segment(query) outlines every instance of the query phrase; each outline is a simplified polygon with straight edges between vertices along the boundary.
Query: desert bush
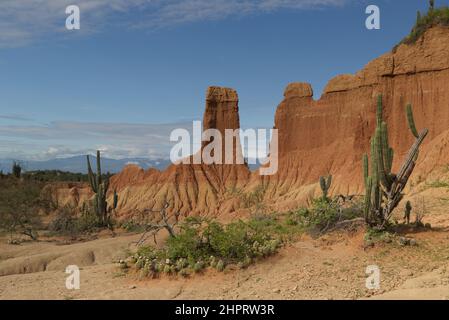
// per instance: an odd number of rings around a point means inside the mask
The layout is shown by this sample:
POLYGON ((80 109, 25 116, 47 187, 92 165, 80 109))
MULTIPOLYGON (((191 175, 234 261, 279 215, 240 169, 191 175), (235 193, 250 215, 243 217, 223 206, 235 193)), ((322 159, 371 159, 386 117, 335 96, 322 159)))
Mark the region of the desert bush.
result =
POLYGON ((130 259, 143 276, 153 276, 160 273, 171 274, 178 274, 182 276, 200 272, 206 268, 213 268, 219 271, 223 271, 227 265, 235 265, 244 269, 253 263, 276 253, 281 245, 293 240, 305 231, 314 229, 324 233, 338 222, 363 216, 362 202, 354 200, 342 204, 339 197, 332 199, 322 197, 313 200, 310 208, 303 208, 287 214, 263 214, 256 212, 246 221, 240 220, 227 224, 223 224, 217 221, 198 217, 189 217, 177 225, 176 232, 170 234, 162 248, 158 249, 152 246, 141 246, 138 250, 130 259))
POLYGON ((144 232, 141 237, 136 244, 141 245, 146 242, 149 237, 153 237, 154 242, 157 243, 157 234, 162 230, 166 230, 171 238, 175 238, 178 227, 180 212, 174 212, 173 217, 174 215, 174 221, 171 221, 168 211, 170 205, 167 201, 160 210, 151 210, 150 212, 159 214, 159 221, 157 222, 153 221, 149 223, 148 222, 143 225, 144 232))
POLYGON ((128 232, 144 232, 146 224, 144 223, 142 223, 133 219, 129 219, 131 220, 127 220, 120 223, 120 227, 127 231, 128 232))
POLYGON ((225 225, 215 221, 194 217, 190 217, 181 223, 177 234, 168 238, 165 247, 158 249, 148 246, 141 247, 131 258, 137 269, 141 269, 146 274, 157 274, 161 272, 168 274, 178 273, 183 276, 193 272, 198 273, 208 267, 223 271, 226 265, 237 264, 242 267, 246 267, 258 259, 269 256, 277 252, 282 242, 271 229, 264 229, 259 222, 251 220, 247 222, 241 220, 225 225))
POLYGON ((33 171, 28 171, 22 174, 25 179, 43 182, 84 182, 88 180, 88 179, 86 174, 78 173, 67 172, 59 170, 37 170, 33 171))
POLYGON ((426 198, 422 197, 417 201, 416 205, 415 214, 415 220, 413 224, 416 227, 425 227, 430 228, 430 224, 424 224, 423 221, 424 218, 428 212, 425 201, 425 199, 426 198))
POLYGON ((361 217, 363 216, 362 202, 358 200, 353 200, 348 203, 342 204, 337 200, 340 198, 335 198, 331 200, 327 198, 322 197, 318 198, 312 199, 310 207, 306 208, 301 208, 294 212, 290 212, 287 218, 287 224, 300 226, 303 230, 314 233, 323 233, 331 229, 339 222, 345 221, 361 217))
POLYGON ((2 179, 0 186, 0 229, 9 232, 11 236, 15 233, 19 233, 28 236, 33 240, 37 240, 37 230, 42 227, 41 219, 39 214, 42 208, 40 194, 42 188, 41 184, 34 183, 27 181, 23 181, 16 179, 2 179))
POLYGON ((265 195, 266 189, 267 188, 262 185, 258 185, 253 191, 246 193, 240 193, 239 195, 244 207, 247 208, 256 207, 256 210, 260 210, 264 208, 263 200, 265 195))
POLYGON ((71 233, 69 234, 75 233, 75 227, 76 225, 75 220, 76 220, 73 216, 72 212, 69 207, 65 207, 58 209, 58 211, 55 218, 51 221, 48 227, 49 230, 54 232, 66 234, 67 233, 71 233))
POLYGON ((76 209, 70 206, 65 206, 57 210, 57 214, 55 218, 49 223, 48 229, 58 234, 65 235, 75 236, 80 234, 84 234, 93 232, 97 230, 102 226, 100 221, 94 211, 89 209, 85 206, 79 216, 76 215, 76 209))
POLYGON ((395 235, 387 231, 372 228, 368 228, 365 234, 364 239, 364 244, 367 246, 372 246, 378 243, 390 243, 396 238, 395 235))

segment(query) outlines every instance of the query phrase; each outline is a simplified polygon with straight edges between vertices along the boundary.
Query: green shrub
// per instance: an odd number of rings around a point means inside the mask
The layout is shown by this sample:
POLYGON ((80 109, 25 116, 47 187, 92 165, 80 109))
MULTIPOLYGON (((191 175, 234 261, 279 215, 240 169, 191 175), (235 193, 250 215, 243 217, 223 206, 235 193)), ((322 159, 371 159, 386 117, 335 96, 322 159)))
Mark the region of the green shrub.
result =
POLYGON ((416 22, 409 35, 402 40, 399 44, 413 44, 430 28, 437 25, 444 26, 449 26, 449 7, 444 6, 436 9, 430 9, 425 15, 421 15, 419 12, 417 16, 416 22))
POLYGON ((361 201, 353 201, 344 206, 338 203, 337 199, 329 200, 321 197, 319 198, 313 199, 310 208, 301 208, 295 212, 291 212, 288 216, 286 222, 288 225, 301 227, 306 231, 318 232, 322 233, 328 230, 339 222, 345 220, 349 220, 363 216, 361 201))
POLYGON ((22 174, 24 178, 31 181, 48 182, 83 182, 88 180, 86 174, 78 173, 67 172, 58 170, 38 170, 34 171, 28 171, 22 174))
POLYGON ((265 196, 266 189, 267 188, 262 185, 258 185, 253 191, 247 193, 243 193, 241 192, 238 194, 240 198, 240 199, 243 203, 244 208, 249 208, 254 207, 257 209, 255 210, 260 210, 264 209, 265 205, 264 206, 263 200, 265 196))
POLYGON ((141 223, 137 222, 133 220, 129 220, 122 222, 120 225, 120 227, 124 229, 128 232, 144 232, 145 230, 145 225, 141 223))
POLYGON ((88 210, 83 210, 80 216, 76 216, 74 207, 66 206, 58 210, 56 217, 49 223, 48 229, 59 234, 75 236, 79 234, 95 232, 100 226, 100 222, 97 216, 92 212, 88 210))
MULTIPOLYGON (((181 224, 179 233, 174 237, 168 238, 164 248, 158 249, 149 246, 139 248, 132 259, 137 269, 141 269, 145 262, 152 261, 156 264, 154 272, 175 273, 182 273, 186 277, 189 269, 195 272, 200 272, 207 267, 212 267, 222 272, 226 264, 238 264, 244 267, 249 266, 255 259, 269 256, 277 252, 282 242, 270 228, 263 228, 260 221, 249 220, 249 222, 239 221, 224 225, 218 222, 195 218, 188 218, 181 224), (163 267, 158 267, 161 263, 165 263, 163 267)), ((271 226, 270 222, 267 226, 271 226)))
POLYGON ((35 240, 37 239, 37 230, 42 227, 41 218, 39 214, 44 208, 40 195, 42 188, 42 184, 14 178, 5 178, 0 181, 0 230, 8 231, 11 235, 18 233, 26 235, 35 240))
POLYGON ((201 229, 202 222, 195 218, 187 218, 185 222, 181 226, 181 230, 179 234, 175 237, 169 237, 167 241, 166 254, 168 258, 173 259, 177 259, 182 258, 190 260, 195 260, 201 258, 204 254, 204 246, 202 241, 200 227, 201 229))
POLYGON ((216 266, 216 269, 220 272, 224 271, 225 265, 223 261, 221 260, 219 260, 216 266))
POLYGON ((394 240, 395 236, 387 231, 383 230, 378 230, 373 228, 369 228, 366 232, 364 238, 365 245, 373 245, 377 243, 390 243, 394 240))
POLYGON ((226 265, 237 265, 241 268, 245 268, 257 261, 277 253, 282 244, 286 243, 299 235, 305 230, 317 229, 321 231, 344 219, 350 219, 361 215, 361 205, 357 202, 342 207, 336 200, 321 198, 313 200, 312 205, 309 209, 301 209, 286 215, 272 214, 255 214, 247 221, 241 220, 226 224, 211 220, 194 217, 186 218, 179 226, 179 230, 175 235, 168 238, 163 248, 159 249, 152 247, 141 247, 133 257, 137 269, 142 268, 144 261, 152 261, 155 273, 163 272, 172 274, 177 273, 185 277, 192 272, 199 272, 208 267, 223 271, 226 265))

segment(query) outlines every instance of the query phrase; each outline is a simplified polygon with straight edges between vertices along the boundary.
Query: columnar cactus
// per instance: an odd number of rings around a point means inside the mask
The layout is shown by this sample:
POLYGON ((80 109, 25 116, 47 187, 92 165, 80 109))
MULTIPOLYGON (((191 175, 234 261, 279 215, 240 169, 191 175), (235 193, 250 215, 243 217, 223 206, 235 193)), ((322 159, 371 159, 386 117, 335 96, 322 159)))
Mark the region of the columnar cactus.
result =
POLYGON ((114 190, 113 199, 113 204, 112 209, 116 210, 115 209, 117 208, 118 202, 118 195, 116 191, 117 190, 114 190))
MULTIPOLYGON (((90 162, 89 155, 87 156, 88 179, 92 190, 95 194, 94 201, 94 210, 102 225, 105 226, 109 224, 109 218, 108 213, 111 211, 106 200, 107 193, 109 188, 109 179, 107 178, 103 179, 101 169, 101 160, 100 151, 97 151, 97 155, 96 159, 97 163, 97 171, 95 175, 92 170, 90 162)), ((114 191, 113 204, 114 210, 117 206, 118 197, 116 191, 114 191)))
POLYGON ((332 175, 329 175, 326 180, 326 177, 320 177, 320 186, 323 193, 323 199, 328 199, 328 192, 330 188, 332 181, 332 175))
POLYGON ((395 209, 403 197, 402 193, 415 166, 418 154, 419 148, 428 133, 428 129, 424 129, 419 135, 416 128, 413 116, 411 105, 407 105, 406 110, 407 118, 409 127, 416 140, 410 149, 406 159, 401 168, 398 174, 391 173, 394 156, 394 150, 389 146, 388 137, 388 130, 387 125, 382 116, 382 96, 379 95, 377 104, 376 121, 376 127, 374 135, 371 140, 371 168, 369 168, 369 159, 367 153, 363 157, 363 171, 365 187, 366 191, 364 212, 366 221, 369 225, 384 228, 395 209))

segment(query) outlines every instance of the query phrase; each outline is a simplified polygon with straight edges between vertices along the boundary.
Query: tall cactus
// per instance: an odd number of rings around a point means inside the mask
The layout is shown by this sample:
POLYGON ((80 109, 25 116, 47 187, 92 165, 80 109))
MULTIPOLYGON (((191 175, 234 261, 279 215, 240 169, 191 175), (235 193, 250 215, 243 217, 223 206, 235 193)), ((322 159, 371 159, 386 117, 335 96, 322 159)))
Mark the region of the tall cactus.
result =
MULTIPOLYGON (((100 151, 97 151, 97 155, 96 159, 97 165, 97 170, 95 175, 92 169, 89 156, 88 154, 87 156, 88 179, 92 190, 95 194, 94 201, 94 209, 97 216, 103 227, 109 224, 109 216, 110 208, 108 208, 108 204, 106 199, 109 186, 109 178, 107 177, 103 180, 101 169, 101 158, 100 151)), ((114 191, 113 204, 113 208, 115 209, 117 205, 118 197, 116 191, 114 191)))
POLYGON ((323 193, 323 199, 327 200, 328 198, 328 192, 330 188, 332 181, 332 175, 329 175, 326 180, 326 177, 320 177, 320 186, 323 193))
POLYGON ((403 195, 402 193, 415 166, 418 155, 419 148, 428 133, 428 129, 424 129, 419 135, 416 128, 411 106, 407 104, 406 111, 407 119, 410 130, 416 139, 409 152, 398 174, 394 174, 391 172, 394 156, 394 150, 389 146, 388 135, 388 128, 382 114, 383 109, 382 100, 382 95, 378 95, 376 118, 376 127, 374 135, 371 140, 371 172, 369 169, 369 159, 367 154, 363 154, 363 173, 366 192, 365 199, 365 207, 364 211, 366 221, 369 225, 384 228, 391 216, 393 211, 402 199, 403 195))

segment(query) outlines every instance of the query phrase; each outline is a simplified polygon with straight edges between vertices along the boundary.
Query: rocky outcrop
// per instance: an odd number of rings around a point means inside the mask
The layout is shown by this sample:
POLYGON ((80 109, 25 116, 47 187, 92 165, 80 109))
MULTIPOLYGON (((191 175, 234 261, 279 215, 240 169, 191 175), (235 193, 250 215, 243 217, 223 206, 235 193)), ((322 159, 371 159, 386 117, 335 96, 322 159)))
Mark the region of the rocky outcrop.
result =
POLYGON ((333 193, 362 193, 361 157, 363 153, 368 151, 370 138, 374 128, 375 118, 375 99, 378 94, 384 94, 385 117, 389 126, 390 143, 395 149, 395 169, 399 166, 414 139, 407 127, 405 108, 406 103, 412 103, 418 128, 429 128, 430 134, 421 153, 421 157, 413 177, 416 178, 427 173, 429 169, 449 162, 443 157, 433 157, 433 163, 425 162, 426 154, 449 154, 445 145, 440 143, 434 144, 435 139, 441 140, 449 128, 449 88, 446 84, 449 80, 449 32, 447 28, 438 27, 429 30, 414 46, 400 45, 394 53, 386 54, 368 64, 365 68, 354 75, 342 75, 331 80, 326 87, 320 100, 312 100, 311 91, 306 84, 288 86, 285 93, 285 98, 277 108, 275 119, 275 126, 279 131, 279 174, 266 180, 270 197, 280 203, 281 208, 286 202, 298 200, 307 196, 308 185, 315 183, 321 175, 329 173, 334 175, 333 193))
MULTIPOLYGON (((283 99, 276 111, 274 127, 279 130, 279 170, 275 176, 259 176, 257 172, 250 173, 246 165, 173 165, 163 172, 154 170, 144 171, 136 167, 129 167, 113 178, 113 185, 119 189, 119 211, 131 214, 137 210, 150 210, 161 206, 162 201, 170 201, 173 210, 179 210, 186 214, 215 214, 232 212, 242 206, 239 196, 233 195, 228 190, 238 190, 240 194, 248 193, 263 185, 265 202, 274 210, 285 210, 297 206, 317 190, 316 185, 320 175, 331 173, 334 177, 331 192, 346 194, 362 193, 361 160, 362 154, 368 151, 369 140, 374 128, 376 95, 383 93, 386 119, 389 127, 390 143, 395 149, 394 169, 398 167, 413 139, 407 127, 404 105, 412 103, 418 128, 428 127, 430 132, 421 154, 413 179, 429 173, 434 168, 448 163, 449 143, 449 29, 441 27, 433 27, 414 45, 400 45, 394 52, 388 53, 367 64, 365 68, 353 75, 342 75, 330 80, 320 100, 314 100, 312 87, 306 83, 293 83, 287 86, 283 99)), ((237 93, 231 89, 212 87, 207 91, 204 129, 216 128, 222 131, 227 128, 239 128, 238 103, 237 93)))
POLYGON ((57 182, 53 182, 55 183, 48 184, 42 189, 41 193, 41 197, 43 200, 48 201, 51 207, 58 207, 60 208, 65 207, 76 208, 80 208, 84 202, 88 201, 93 195, 93 193, 90 188, 86 183, 79 182, 75 183, 57 182))
MULTIPOLYGON (((250 173, 247 165, 218 165, 194 164, 193 155, 189 164, 172 165, 162 172, 152 169, 145 171, 135 166, 129 166, 111 179, 112 187, 117 189, 119 193, 119 211, 121 215, 132 215, 138 212, 149 212, 160 209, 166 201, 170 204, 170 211, 177 211, 183 214, 208 214, 215 215, 221 212, 232 212, 239 207, 232 198, 227 196, 231 190, 243 188, 249 179, 250 173)), ((218 129, 224 137, 225 129, 240 129, 240 123, 238 109, 238 96, 236 90, 225 88, 209 87, 206 94, 206 105, 203 122, 203 131, 210 129, 218 129)), ((203 142, 200 152, 208 146, 208 142, 203 142)), ((240 148, 239 142, 236 138, 235 149, 240 148)))

